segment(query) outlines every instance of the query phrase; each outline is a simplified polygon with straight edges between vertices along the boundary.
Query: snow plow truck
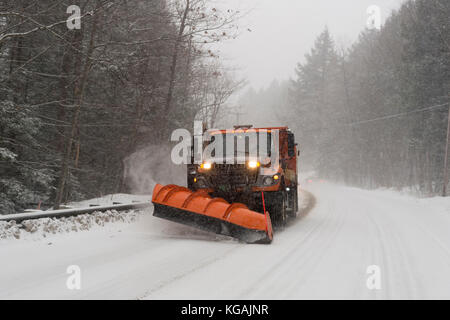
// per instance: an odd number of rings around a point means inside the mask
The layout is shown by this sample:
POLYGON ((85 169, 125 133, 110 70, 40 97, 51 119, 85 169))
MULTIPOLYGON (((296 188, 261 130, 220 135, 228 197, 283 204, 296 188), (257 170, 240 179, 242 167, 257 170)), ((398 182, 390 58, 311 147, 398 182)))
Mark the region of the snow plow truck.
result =
POLYGON ((233 237, 247 243, 271 243, 273 239, 273 229, 280 230, 284 228, 289 218, 296 216, 298 208, 298 187, 297 160, 300 153, 297 148, 294 135, 288 127, 252 128, 252 126, 237 126, 229 130, 205 130, 201 143, 201 161, 195 161, 197 139, 194 135, 190 154, 191 162, 187 166, 187 188, 174 185, 156 185, 153 192, 152 200, 154 207, 154 216, 214 233, 233 237), (209 147, 215 142, 215 149, 209 147), (205 133, 209 138, 204 139, 205 133))

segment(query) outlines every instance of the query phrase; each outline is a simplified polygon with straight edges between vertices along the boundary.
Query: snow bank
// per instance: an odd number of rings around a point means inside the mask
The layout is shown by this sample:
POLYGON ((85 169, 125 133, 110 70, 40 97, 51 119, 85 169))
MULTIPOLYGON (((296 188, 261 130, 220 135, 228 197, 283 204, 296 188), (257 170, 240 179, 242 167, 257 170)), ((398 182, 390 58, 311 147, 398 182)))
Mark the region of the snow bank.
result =
POLYGON ((27 220, 20 223, 13 221, 6 222, 0 221, 0 240, 5 239, 24 239, 28 238, 37 239, 41 239, 53 234, 57 234, 84 231, 86 231, 96 227, 102 227, 107 224, 120 222, 123 223, 131 223, 136 221, 143 213, 143 211, 132 210, 120 212, 114 210, 103 212, 97 212, 90 214, 85 214, 73 217, 57 218, 45 218, 33 220, 27 220))
POLYGON ((70 207, 79 208, 87 207, 90 205, 95 205, 106 206, 111 205, 115 202, 124 203, 122 204, 132 203, 133 201, 138 202, 149 202, 152 198, 151 194, 149 195, 142 195, 120 194, 110 194, 97 198, 81 201, 76 202, 72 202, 68 204, 70 207))

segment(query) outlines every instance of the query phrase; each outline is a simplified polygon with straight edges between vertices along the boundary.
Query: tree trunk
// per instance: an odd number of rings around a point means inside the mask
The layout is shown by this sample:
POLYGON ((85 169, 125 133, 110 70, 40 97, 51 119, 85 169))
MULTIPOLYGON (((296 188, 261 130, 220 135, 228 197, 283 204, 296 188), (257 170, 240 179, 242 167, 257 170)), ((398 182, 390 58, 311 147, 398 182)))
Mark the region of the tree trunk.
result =
POLYGON ((77 129, 80 112, 83 102, 85 86, 88 78, 89 72, 92 66, 92 62, 91 58, 94 50, 94 39, 97 31, 98 17, 98 12, 93 18, 91 34, 83 70, 79 79, 76 84, 74 92, 75 105, 75 109, 72 121, 71 130, 70 135, 66 144, 66 148, 61 167, 59 183, 58 186, 54 205, 54 209, 59 209, 64 193, 65 186, 71 160, 72 149, 73 143, 77 133, 77 129))
POLYGON ((178 36, 175 42, 170 70, 169 86, 168 91, 164 113, 163 117, 167 123, 168 118, 167 118, 171 110, 173 97, 173 93, 175 85, 176 77, 176 70, 178 59, 179 50, 181 43, 183 39, 183 35, 186 27, 186 22, 188 13, 190 9, 190 0, 186 0, 186 5, 181 22, 179 31, 178 36))

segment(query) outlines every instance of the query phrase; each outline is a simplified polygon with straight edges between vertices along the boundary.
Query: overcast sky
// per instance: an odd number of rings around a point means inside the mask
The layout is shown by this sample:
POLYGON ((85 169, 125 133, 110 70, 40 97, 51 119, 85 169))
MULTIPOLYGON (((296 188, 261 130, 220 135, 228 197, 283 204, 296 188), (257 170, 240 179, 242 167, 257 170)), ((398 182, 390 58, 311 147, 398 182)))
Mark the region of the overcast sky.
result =
POLYGON ((297 63, 303 60, 304 55, 311 49, 317 36, 327 25, 338 46, 348 46, 357 39, 358 35, 365 27, 368 19, 367 8, 372 5, 380 6, 382 22, 393 9, 398 9, 403 0, 244 0, 224 0, 229 8, 238 8, 243 11, 252 9, 250 13, 239 23, 243 29, 249 28, 252 32, 243 32, 238 39, 221 44, 219 49, 221 57, 226 60, 226 64, 239 67, 239 76, 247 79, 255 89, 269 85, 275 79, 281 80, 291 78, 297 63))

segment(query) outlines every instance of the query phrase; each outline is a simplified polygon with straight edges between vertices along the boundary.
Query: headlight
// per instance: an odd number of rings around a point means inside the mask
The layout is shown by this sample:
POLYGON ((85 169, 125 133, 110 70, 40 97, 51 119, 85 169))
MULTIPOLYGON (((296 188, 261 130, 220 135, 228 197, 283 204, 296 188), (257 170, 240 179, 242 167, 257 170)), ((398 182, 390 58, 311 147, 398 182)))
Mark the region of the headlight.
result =
POLYGON ((210 163, 202 163, 201 166, 202 169, 209 170, 212 168, 212 164, 210 163))
POLYGON ((255 169, 259 167, 260 165, 261 164, 257 161, 249 161, 248 163, 248 167, 251 169, 255 169))

